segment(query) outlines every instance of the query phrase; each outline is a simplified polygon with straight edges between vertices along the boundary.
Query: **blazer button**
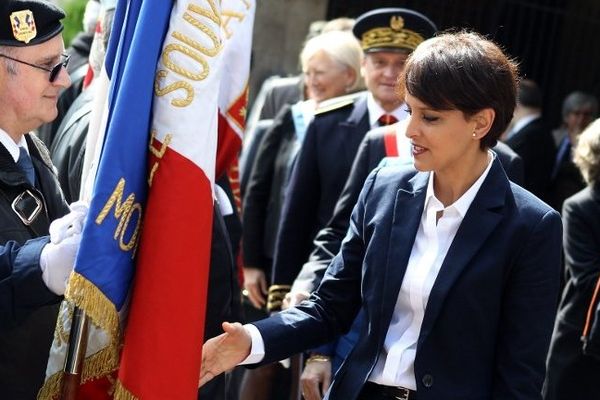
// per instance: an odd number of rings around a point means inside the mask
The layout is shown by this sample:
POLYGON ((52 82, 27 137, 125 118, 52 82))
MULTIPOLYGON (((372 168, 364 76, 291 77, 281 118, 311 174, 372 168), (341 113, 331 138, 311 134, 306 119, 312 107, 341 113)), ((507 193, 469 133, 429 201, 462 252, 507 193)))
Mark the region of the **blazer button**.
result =
POLYGON ((429 374, 425 374, 422 379, 423 386, 424 385, 426 388, 430 388, 433 384, 433 376, 429 374))

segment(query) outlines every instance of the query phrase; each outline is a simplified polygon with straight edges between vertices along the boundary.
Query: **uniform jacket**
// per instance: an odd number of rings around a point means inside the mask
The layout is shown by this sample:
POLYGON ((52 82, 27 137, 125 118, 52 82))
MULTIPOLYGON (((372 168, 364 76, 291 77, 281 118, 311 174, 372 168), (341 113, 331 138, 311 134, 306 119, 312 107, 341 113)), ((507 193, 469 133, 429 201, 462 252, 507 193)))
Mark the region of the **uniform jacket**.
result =
MULTIPOLYGON (((497 158, 461 224, 443 263, 430 295, 418 341, 414 366, 419 400, 540 399, 545 370, 544 363, 554 320, 559 285, 561 228, 560 215, 528 192, 509 182, 497 158)), ((421 217, 429 174, 400 167, 376 169, 368 178, 353 212, 350 229, 339 254, 335 257, 320 286, 309 301, 255 324, 264 338, 266 362, 283 358, 307 348, 314 347, 348 330, 357 313, 364 312, 366 323, 357 343, 336 375, 326 399, 354 400, 376 364, 390 322, 421 217)))
POLYGON ((366 95, 361 95, 353 103, 336 110, 317 115, 309 126, 291 176, 283 208, 275 252, 275 259, 273 264, 272 283, 276 285, 290 285, 298 274, 302 265, 308 258, 314 236, 329 220, 349 173, 360 142, 370 127, 367 105, 366 95))
POLYGON ((37 236, 26 227, 12 210, 8 200, 4 193, 11 188, 37 190, 43 195, 48 214, 49 222, 67 213, 68 209, 57 181, 47 150, 39 139, 32 135, 27 135, 26 139, 36 174, 36 189, 31 186, 6 149, 0 145, 0 223, 0 245, 5 246, 0 252, 0 392, 3 398, 19 400, 24 399, 34 399, 44 380, 49 348, 52 340, 60 298, 50 291, 42 281, 39 265, 39 256, 48 239, 44 238, 27 242, 37 236))
MULTIPOLYGON (((332 217, 325 227, 319 231, 314 240, 313 250, 307 263, 302 268, 294 284, 294 290, 314 291, 322 279, 325 270, 333 257, 337 254, 347 230, 351 213, 358 199, 360 192, 369 173, 378 166, 381 161, 386 155, 384 137, 386 130, 381 128, 372 130, 366 135, 361 144, 353 164, 351 172, 335 207, 332 217)), ((493 149, 507 174, 510 180, 520 185, 523 181, 523 164, 521 158, 505 144, 498 142, 493 149)))
MULTIPOLYGON (((545 399, 554 400, 571 398, 580 400, 597 399, 600 394, 600 359, 583 353, 581 340, 589 306, 600 275, 600 186, 587 188, 566 200, 563 207, 565 264, 567 278, 558 313, 548 359, 548 375, 545 387, 545 399)), ((600 337, 589 335, 596 341, 587 345, 598 348, 600 344, 600 337)), ((594 321, 595 329, 599 329, 600 321, 594 321)), ((600 332, 594 332, 595 336, 600 332)))

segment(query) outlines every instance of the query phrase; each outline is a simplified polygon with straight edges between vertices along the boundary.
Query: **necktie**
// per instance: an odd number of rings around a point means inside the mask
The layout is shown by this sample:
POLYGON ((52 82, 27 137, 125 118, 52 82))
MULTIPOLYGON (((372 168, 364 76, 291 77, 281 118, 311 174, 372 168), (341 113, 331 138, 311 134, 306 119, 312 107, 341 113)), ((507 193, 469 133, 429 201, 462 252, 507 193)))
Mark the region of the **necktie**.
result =
POLYGON ((388 114, 383 114, 378 120, 379 126, 385 126, 393 124, 399 121, 397 119, 395 116, 388 114))
POLYGON ((551 179, 554 180, 558 174, 559 171, 564 159, 567 157, 570 157, 571 144, 569 138, 565 137, 561 142, 558 149, 554 166, 551 175, 551 179))
POLYGON ((20 150, 19 157, 17 163, 19 167, 24 173, 29 183, 33 186, 35 186, 35 171, 30 157, 24 147, 19 147, 19 152, 20 150))

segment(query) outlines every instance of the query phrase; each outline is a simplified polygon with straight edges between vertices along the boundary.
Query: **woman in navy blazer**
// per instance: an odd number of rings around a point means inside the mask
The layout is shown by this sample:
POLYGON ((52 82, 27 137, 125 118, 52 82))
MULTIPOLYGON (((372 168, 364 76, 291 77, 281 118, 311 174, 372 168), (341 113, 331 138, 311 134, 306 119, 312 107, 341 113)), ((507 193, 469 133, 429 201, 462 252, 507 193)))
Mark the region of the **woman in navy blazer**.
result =
POLYGON ((496 45, 475 33, 461 32, 441 35, 420 44, 407 63, 399 86, 411 113, 406 135, 411 139, 414 167, 383 167, 370 173, 353 212, 349 229, 339 254, 334 258, 315 294, 298 306, 249 326, 223 323, 225 333, 207 342, 203 348, 201 383, 239 363, 271 362, 323 343, 348 330, 359 310, 366 320, 357 343, 337 372, 326 398, 347 400, 396 398, 425 400, 454 399, 540 399, 547 352, 558 298, 562 225, 558 214, 536 197, 510 181, 490 149, 509 123, 515 106, 517 68, 496 45))

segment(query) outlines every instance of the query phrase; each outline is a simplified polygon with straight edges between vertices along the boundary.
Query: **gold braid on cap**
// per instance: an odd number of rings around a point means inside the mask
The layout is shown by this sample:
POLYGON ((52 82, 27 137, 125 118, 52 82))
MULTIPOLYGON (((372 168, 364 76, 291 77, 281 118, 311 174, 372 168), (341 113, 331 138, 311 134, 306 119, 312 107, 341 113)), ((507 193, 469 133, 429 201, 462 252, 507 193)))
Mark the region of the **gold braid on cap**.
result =
POLYGON ((398 16, 393 16, 390 21, 390 27, 377 27, 366 32, 362 35, 361 42, 362 49, 366 51, 372 48, 401 48, 413 51, 424 40, 423 36, 418 33, 408 29, 404 28, 404 22, 402 18, 398 16))

